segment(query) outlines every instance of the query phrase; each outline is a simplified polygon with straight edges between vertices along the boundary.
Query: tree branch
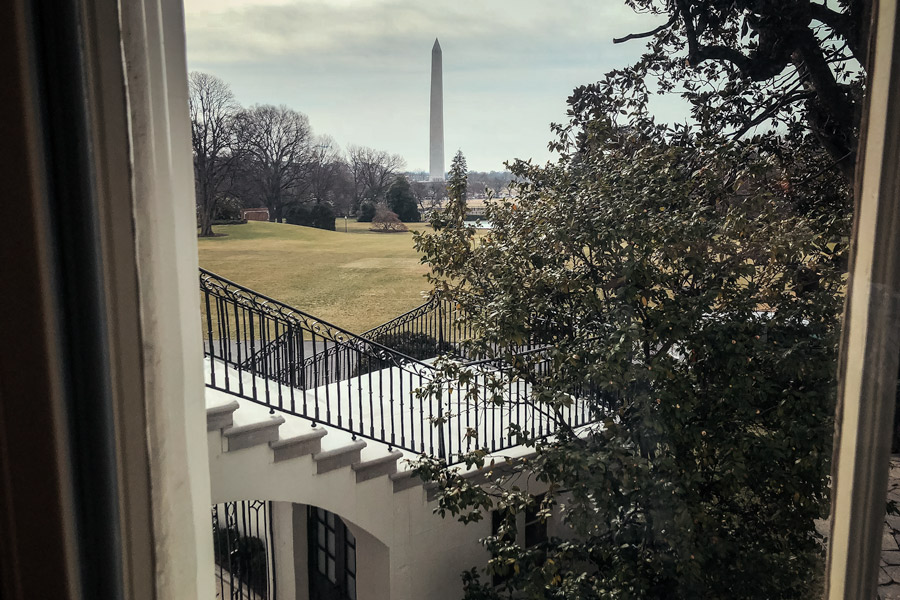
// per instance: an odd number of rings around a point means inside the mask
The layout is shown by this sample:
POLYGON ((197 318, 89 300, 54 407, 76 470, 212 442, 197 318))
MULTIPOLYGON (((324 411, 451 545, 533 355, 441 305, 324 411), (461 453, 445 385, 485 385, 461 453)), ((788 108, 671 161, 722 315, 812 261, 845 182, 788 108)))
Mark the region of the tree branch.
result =
POLYGON ((812 98, 815 94, 811 91, 794 91, 783 96, 779 100, 752 119, 733 135, 734 139, 739 139, 751 129, 762 123, 771 117, 777 112, 783 108, 797 101, 812 98))
POLYGON ((850 40, 850 20, 846 14, 839 13, 828 8, 824 5, 810 2, 809 7, 809 11, 811 18, 824 24, 845 39, 850 40))
POLYGON ((666 23, 649 31, 641 33, 632 33, 620 38, 613 38, 613 43, 616 44, 623 43, 632 40, 645 38, 653 36, 666 29, 670 28, 677 20, 677 15, 673 15, 666 23))

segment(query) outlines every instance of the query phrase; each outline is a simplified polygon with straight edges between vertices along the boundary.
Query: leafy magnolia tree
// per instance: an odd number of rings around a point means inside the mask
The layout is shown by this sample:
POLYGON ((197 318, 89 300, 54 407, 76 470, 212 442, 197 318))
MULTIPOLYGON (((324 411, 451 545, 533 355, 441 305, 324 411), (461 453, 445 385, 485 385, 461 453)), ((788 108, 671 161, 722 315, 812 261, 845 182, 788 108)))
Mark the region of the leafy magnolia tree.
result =
POLYGON ((234 143, 235 120, 239 107, 227 83, 217 77, 201 72, 194 71, 189 74, 189 102, 199 235, 205 237, 213 235, 212 223, 217 211, 217 205, 231 187, 235 172, 235 155, 232 150, 234 143))
POLYGON ((409 182, 406 177, 399 175, 391 185, 386 194, 386 203, 388 208, 398 215, 399 219, 404 222, 419 222, 420 218, 417 201, 409 182))
POLYGON ((650 41, 646 54, 632 67, 611 72, 602 82, 575 90, 574 104, 590 103, 593 95, 614 89, 623 107, 643 102, 650 91, 648 82, 657 81, 663 92, 683 91, 696 119, 736 138, 772 124, 811 132, 848 182, 853 180, 865 77, 869 64, 867 53, 872 0, 838 0, 834 2, 814 2, 810 0, 624 0, 635 11, 659 15, 665 22, 648 32, 628 34, 615 42, 646 38, 650 41))
MULTIPOLYGON (((497 534, 484 540, 490 554, 487 573, 503 576, 499 589, 482 581, 477 568, 464 575, 466 598, 595 598, 812 598, 824 552, 813 521, 827 516, 836 351, 849 216, 847 183, 813 136, 736 141, 715 130, 657 127, 641 105, 629 114, 629 127, 614 124, 600 95, 596 103, 577 102, 571 127, 559 128, 562 160, 542 168, 519 162, 511 168, 519 182, 512 197, 494 201, 487 210, 493 229, 480 238, 464 224, 465 160, 458 154, 448 183, 449 207, 433 219, 434 233, 416 235, 436 289, 460 305, 476 332, 476 351, 506 360, 517 380, 530 383, 530 401, 560 424, 561 435, 543 440, 517 434, 535 455, 488 472, 488 484, 477 485, 438 459, 421 459, 420 474, 439 483, 439 511, 469 522, 495 509, 502 520, 497 534), (527 509, 564 521, 566 534, 529 547, 514 534, 527 509), (568 430, 565 410, 577 396, 590 404, 595 424, 568 430), (539 504, 523 489, 526 479, 547 491, 539 504), (516 353, 525 339, 545 349, 529 356, 516 353)), ((427 392, 440 399, 442 390, 471 375, 458 362, 446 361, 427 392)), ((490 399, 503 407, 505 380, 485 386, 490 399)), ((464 456, 469 465, 486 466, 484 449, 464 456)))

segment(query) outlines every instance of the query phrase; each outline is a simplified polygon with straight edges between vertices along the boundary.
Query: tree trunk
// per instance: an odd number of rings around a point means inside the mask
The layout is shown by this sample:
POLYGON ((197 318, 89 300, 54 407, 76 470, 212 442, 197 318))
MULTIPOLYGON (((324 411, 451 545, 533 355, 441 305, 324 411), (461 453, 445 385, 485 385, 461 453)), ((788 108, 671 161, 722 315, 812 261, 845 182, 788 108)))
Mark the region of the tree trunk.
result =
POLYGON ((212 220, 214 209, 213 210, 214 202, 206 201, 199 212, 200 218, 199 228, 200 227, 199 237, 212 237, 215 235, 212 227, 212 220))
MULTIPOLYGON (((211 197, 208 184, 201 183, 198 196, 200 204, 198 214, 199 237, 211 237, 215 235, 212 229, 212 221, 215 208, 215 198, 211 197)), ((203 177, 206 173, 201 173, 201 182, 203 181, 203 177)))

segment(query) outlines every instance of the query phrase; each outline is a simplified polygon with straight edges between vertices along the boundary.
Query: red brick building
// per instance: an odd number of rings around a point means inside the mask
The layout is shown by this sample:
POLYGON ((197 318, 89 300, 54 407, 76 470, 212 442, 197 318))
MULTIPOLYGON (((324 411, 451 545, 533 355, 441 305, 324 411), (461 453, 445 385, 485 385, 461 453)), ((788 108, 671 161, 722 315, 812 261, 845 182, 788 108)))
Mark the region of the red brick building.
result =
POLYGON ((250 221, 269 221, 269 210, 265 206, 260 208, 241 209, 241 218, 250 221))

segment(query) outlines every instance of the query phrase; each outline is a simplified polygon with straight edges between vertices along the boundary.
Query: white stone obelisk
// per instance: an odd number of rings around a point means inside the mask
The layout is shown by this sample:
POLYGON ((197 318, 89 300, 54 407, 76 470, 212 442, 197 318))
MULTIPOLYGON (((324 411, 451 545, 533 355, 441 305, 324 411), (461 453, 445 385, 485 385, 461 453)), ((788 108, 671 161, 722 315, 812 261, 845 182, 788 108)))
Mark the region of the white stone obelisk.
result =
POLYGON ((430 181, 443 181, 445 172, 444 167, 444 143, 443 110, 442 61, 442 51, 438 40, 436 38, 432 53, 431 90, 430 121, 430 181))

